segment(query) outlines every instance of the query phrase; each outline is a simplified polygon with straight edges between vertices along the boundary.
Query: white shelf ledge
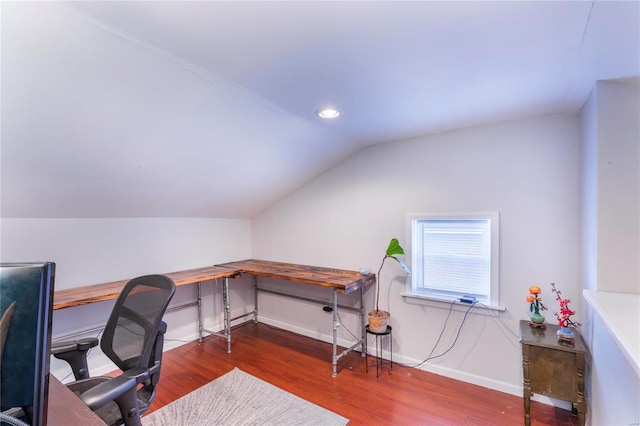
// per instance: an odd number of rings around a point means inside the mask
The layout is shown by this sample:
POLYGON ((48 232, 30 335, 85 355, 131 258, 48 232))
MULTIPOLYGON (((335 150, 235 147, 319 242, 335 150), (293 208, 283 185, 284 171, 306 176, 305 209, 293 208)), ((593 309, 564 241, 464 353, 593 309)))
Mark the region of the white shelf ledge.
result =
POLYGON ((640 294, 607 292, 590 290, 583 290, 584 298, 602 320, 603 323, 638 376, 640 377, 640 331, 638 327, 640 320, 640 294))

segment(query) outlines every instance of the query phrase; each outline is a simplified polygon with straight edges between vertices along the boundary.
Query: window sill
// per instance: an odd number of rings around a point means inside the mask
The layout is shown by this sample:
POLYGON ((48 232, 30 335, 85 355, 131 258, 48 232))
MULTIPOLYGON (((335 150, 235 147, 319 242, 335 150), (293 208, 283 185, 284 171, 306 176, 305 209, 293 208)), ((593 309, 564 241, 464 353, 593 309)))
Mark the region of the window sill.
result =
MULTIPOLYGON (((431 306, 441 308, 449 308, 454 301, 452 299, 433 296, 422 295, 418 295, 411 293, 402 293, 401 295, 405 303, 411 304, 431 306)), ((506 308, 502 306, 487 305, 481 302, 479 302, 474 305, 474 310, 471 312, 479 313, 483 311, 494 311, 505 312, 506 308)), ((453 309, 460 310, 465 310, 473 305, 456 300, 453 306, 453 309)))

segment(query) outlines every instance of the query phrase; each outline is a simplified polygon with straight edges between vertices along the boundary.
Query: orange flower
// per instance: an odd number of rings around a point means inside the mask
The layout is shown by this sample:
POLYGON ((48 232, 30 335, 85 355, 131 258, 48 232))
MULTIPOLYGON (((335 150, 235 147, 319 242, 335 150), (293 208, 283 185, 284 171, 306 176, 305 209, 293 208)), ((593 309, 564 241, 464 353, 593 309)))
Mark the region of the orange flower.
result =
POLYGON ((532 294, 540 294, 541 292, 541 290, 539 286, 533 286, 529 287, 529 293, 532 294))
POLYGON ((527 295, 526 301, 530 303, 534 302, 535 300, 534 296, 530 295, 528 297, 527 295))

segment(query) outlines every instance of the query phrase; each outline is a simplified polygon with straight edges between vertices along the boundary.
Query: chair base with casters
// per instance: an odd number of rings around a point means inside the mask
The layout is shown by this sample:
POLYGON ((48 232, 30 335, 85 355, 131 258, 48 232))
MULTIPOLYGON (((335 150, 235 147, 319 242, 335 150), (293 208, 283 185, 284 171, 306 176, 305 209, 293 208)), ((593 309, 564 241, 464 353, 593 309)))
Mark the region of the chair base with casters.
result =
POLYGON ((175 291, 175 285, 171 279, 162 275, 150 275, 132 279, 126 284, 118 298, 104 330, 100 345, 101 349, 116 365, 122 372, 118 377, 90 377, 87 365, 87 354, 90 349, 98 345, 98 338, 83 339, 71 342, 60 342, 52 345, 52 356, 70 363, 76 381, 65 385, 71 390, 91 409, 109 425, 141 426, 140 417, 149 407, 155 396, 156 386, 159 380, 164 338, 167 326, 161 319, 175 291))

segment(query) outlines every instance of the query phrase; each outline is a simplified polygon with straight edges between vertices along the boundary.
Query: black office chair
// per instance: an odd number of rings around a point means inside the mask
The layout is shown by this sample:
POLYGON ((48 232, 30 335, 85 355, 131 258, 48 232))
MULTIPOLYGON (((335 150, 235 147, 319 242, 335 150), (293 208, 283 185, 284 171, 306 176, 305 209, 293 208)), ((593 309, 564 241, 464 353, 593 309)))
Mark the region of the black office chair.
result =
POLYGON ((68 362, 73 371, 76 381, 66 385, 76 394, 99 416, 109 425, 141 425, 140 417, 149 407, 155 395, 156 386, 159 380, 164 337, 167 325, 161 320, 175 291, 175 283, 164 275, 149 275, 132 279, 124 287, 117 300, 105 327, 100 346, 103 352, 122 370, 122 374, 116 377, 100 377, 90 378, 87 365, 87 351, 98 344, 98 338, 90 338, 52 344, 52 355, 68 362))

